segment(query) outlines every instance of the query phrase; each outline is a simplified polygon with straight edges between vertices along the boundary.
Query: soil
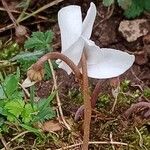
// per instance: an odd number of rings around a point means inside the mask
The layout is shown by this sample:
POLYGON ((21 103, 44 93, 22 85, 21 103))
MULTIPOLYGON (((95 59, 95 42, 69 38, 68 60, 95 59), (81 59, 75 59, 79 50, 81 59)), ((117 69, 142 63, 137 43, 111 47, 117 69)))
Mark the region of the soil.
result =
MULTIPOLYGON (((148 149, 150 149, 150 145, 148 140, 150 139, 149 124, 148 126, 149 119, 143 117, 141 112, 131 116, 127 121, 123 116, 124 112, 130 107, 132 103, 136 103, 140 101, 149 101, 149 99, 143 96, 136 97, 131 100, 127 99, 128 102, 120 100, 117 104, 113 113, 110 112, 114 99, 111 92, 111 88, 109 80, 101 80, 101 92, 100 96, 103 94, 108 94, 110 95, 108 104, 99 108, 100 99, 99 98, 96 107, 93 111, 91 126, 90 137, 90 141, 110 141, 110 135, 112 134, 113 141, 118 141, 122 142, 129 143, 135 146, 134 148, 130 148, 123 146, 114 146, 118 150, 140 150, 141 148, 139 144, 140 135, 136 132, 135 128, 143 128, 142 132, 144 143, 148 149)), ((113 13, 109 12, 107 8, 103 6, 101 2, 97 2, 97 8, 98 14, 95 23, 93 33, 91 39, 95 41, 98 46, 103 47, 107 47, 119 49, 133 54, 137 53, 136 61, 132 68, 122 75, 120 78, 121 81, 130 80, 129 89, 127 94, 133 93, 138 90, 141 92, 150 86, 150 59, 149 55, 145 54, 141 55, 136 52, 141 52, 150 47, 150 42, 145 44, 142 40, 147 36, 140 38, 134 42, 128 43, 122 36, 118 31, 119 22, 127 18, 124 18, 122 10, 116 6, 112 12, 113 13)), ((72 74, 68 76, 66 72, 58 68, 55 72, 56 72, 57 80, 59 87, 59 95, 61 100, 63 112, 65 117, 69 123, 73 124, 73 131, 69 132, 64 128, 62 132, 58 132, 59 138, 55 141, 53 138, 46 143, 44 149, 50 148, 55 150, 61 146, 69 145, 81 142, 82 138, 82 119, 76 123, 73 120, 75 114, 78 108, 83 104, 82 97, 80 93, 80 88, 78 83, 72 74)), ((36 94, 40 97, 47 97, 52 89, 53 83, 52 79, 48 81, 43 81, 37 84, 36 94)), ((60 38, 60 33, 57 22, 56 24, 51 24, 54 32, 54 37, 53 46, 55 51, 61 51, 60 38)), ((90 150, 108 150, 113 149, 111 145, 108 144, 104 145, 90 145, 90 150)), ((78 4, 81 3, 77 1, 71 2, 73 1, 65 2, 64 2, 53 8, 54 10, 69 4, 78 4)), ((90 79, 90 89, 92 90, 96 84, 98 80, 90 79)), ((138 17, 149 19, 146 15, 138 17)), ((42 29, 47 30, 47 25, 42 27, 42 29)), ((27 142, 28 140, 25 143, 31 145, 34 143, 27 142)), ((44 148, 40 145, 38 148, 42 150, 44 148)), ((80 150, 80 146, 72 149, 76 149, 80 150)), ((87 5, 81 6, 87 8, 87 5)), ((26 149, 30 149, 28 145, 26 149)), ((56 15, 57 11, 56 10, 54 14, 56 15)))

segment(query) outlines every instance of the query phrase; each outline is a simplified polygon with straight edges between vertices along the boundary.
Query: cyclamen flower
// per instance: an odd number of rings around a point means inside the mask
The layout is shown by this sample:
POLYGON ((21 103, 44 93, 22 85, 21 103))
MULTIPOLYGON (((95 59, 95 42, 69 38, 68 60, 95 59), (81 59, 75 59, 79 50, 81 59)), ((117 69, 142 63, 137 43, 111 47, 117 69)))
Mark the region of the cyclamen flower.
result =
MULTIPOLYGON (((61 33, 61 39, 62 49, 61 53, 65 55, 72 60, 75 64, 79 66, 79 65, 83 51, 84 52, 87 60, 87 65, 88 77, 103 79, 115 77, 121 75, 131 67, 135 59, 134 55, 129 55, 128 53, 113 49, 107 48, 101 48, 97 46, 94 42, 90 40, 92 30, 96 15, 96 7, 94 3, 91 3, 89 9, 85 18, 83 22, 82 21, 81 7, 76 5, 73 5, 67 6, 61 9, 58 13, 58 21, 61 33)), ((56 61, 59 63, 59 68, 61 68, 65 70, 69 75, 72 71, 68 66, 68 65, 63 62, 59 60, 60 61, 56 61)))

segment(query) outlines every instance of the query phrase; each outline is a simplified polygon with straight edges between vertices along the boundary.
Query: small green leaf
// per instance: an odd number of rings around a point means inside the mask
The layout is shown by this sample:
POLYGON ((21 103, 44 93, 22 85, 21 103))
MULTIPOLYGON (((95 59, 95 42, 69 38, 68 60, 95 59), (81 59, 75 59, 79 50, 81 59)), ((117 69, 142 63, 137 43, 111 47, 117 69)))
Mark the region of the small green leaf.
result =
POLYGON ((4 107, 5 111, 6 110, 17 118, 20 116, 24 108, 24 106, 25 104, 23 100, 13 100, 15 101, 11 101, 7 102, 5 106, 4 107))
POLYGON ((0 99, 5 99, 6 97, 5 93, 2 86, 0 84, 0 99))
POLYGON ((150 0, 142 0, 144 1, 143 4, 144 2, 144 7, 146 11, 150 11, 150 0))
POLYGON ((47 51, 51 51, 47 49, 51 47, 49 45, 52 41, 52 37, 53 35, 51 31, 46 31, 48 32, 43 33, 45 32, 33 32, 31 36, 32 37, 28 39, 25 43, 24 48, 27 49, 41 50, 44 49, 47 51))
POLYGON ((25 124, 29 123, 32 119, 32 113, 34 113, 34 111, 31 105, 32 104, 26 104, 21 114, 22 120, 25 124))
POLYGON ((11 59, 10 60, 12 61, 21 60, 19 61, 24 60, 36 60, 44 54, 45 53, 41 50, 42 51, 36 51, 32 52, 26 51, 27 52, 22 52, 17 55, 11 59))
POLYGON ((108 7, 109 6, 113 4, 114 2, 114 0, 103 0, 103 5, 108 7))
POLYGON ((129 8, 125 10, 124 15, 128 18, 134 18, 140 15, 144 10, 144 5, 143 0, 137 0, 139 1, 135 0, 132 0, 132 3, 129 8))
POLYGON ((32 132, 38 136, 41 136, 39 137, 44 138, 45 137, 43 133, 38 129, 32 127, 25 124, 20 124, 20 126, 27 130, 27 131, 32 132))
POLYGON ((19 80, 17 76, 15 75, 10 75, 8 76, 7 76, 3 84, 4 86, 5 93, 6 93, 8 98, 11 98, 15 91, 17 91, 18 87, 18 84, 19 80))

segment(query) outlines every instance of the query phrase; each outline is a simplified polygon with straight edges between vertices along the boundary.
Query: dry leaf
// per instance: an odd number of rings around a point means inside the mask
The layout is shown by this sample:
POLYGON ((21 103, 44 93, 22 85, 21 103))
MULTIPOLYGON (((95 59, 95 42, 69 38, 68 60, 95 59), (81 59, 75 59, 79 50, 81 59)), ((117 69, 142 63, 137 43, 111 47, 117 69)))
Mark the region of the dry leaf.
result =
POLYGON ((59 122, 58 121, 50 120, 51 121, 46 121, 42 126, 42 130, 45 131, 49 132, 53 132, 61 130, 62 128, 59 122))

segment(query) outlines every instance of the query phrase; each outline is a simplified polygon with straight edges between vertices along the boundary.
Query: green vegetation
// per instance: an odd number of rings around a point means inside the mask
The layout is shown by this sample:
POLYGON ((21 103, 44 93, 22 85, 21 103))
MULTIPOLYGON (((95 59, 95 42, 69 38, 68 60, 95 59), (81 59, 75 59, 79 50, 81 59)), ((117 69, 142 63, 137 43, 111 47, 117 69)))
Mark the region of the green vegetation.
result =
POLYGON ((34 87, 31 87, 30 98, 30 99, 25 98, 25 96, 22 90, 20 89, 19 84, 20 78, 20 74, 19 69, 16 74, 11 74, 3 79, 1 75, 0 92, 0 131, 3 132, 6 130, 7 124, 6 122, 9 122, 16 125, 17 126, 21 126, 27 129, 27 127, 35 128, 33 127, 39 122, 43 122, 46 120, 48 120, 54 118, 56 114, 55 115, 55 111, 52 106, 52 100, 53 100, 55 96, 55 92, 51 93, 49 97, 44 99, 39 99, 36 103, 35 98, 34 87))
POLYGON ((115 3, 115 2, 119 4, 118 5, 124 10, 124 15, 128 18, 134 18, 140 15, 142 12, 147 11, 149 12, 150 10, 150 0, 115 0, 117 1, 113 0, 103 0, 103 2, 104 6, 108 6, 107 7, 115 3))

